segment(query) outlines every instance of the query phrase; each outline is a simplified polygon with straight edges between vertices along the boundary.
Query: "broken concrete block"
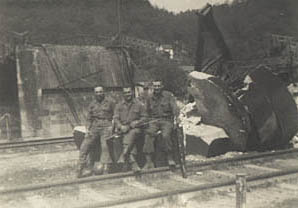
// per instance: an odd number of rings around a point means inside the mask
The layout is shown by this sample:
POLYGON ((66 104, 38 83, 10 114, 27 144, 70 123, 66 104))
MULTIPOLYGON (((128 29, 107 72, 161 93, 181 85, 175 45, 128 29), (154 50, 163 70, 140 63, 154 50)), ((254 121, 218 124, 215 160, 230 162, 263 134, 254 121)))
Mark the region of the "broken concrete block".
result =
POLYGON ((87 133, 87 128, 84 126, 76 126, 73 131, 73 137, 76 145, 79 150, 80 148, 80 147, 85 137, 86 131, 87 133))
MULTIPOLYGON (((245 151, 248 138, 251 130, 250 119, 248 114, 244 107, 230 91, 226 86, 220 79, 210 75, 200 72, 194 71, 188 75, 190 82, 190 86, 188 89, 189 93, 194 97, 196 105, 198 117, 199 115, 202 119, 202 123, 206 125, 214 126, 222 129, 226 132, 229 143, 225 141, 220 143, 220 147, 227 143, 227 148, 237 151, 245 151)), ((213 143, 211 142, 209 146, 218 143, 214 141, 213 143)))
POLYGON ((221 145, 219 149, 217 146, 223 138, 227 138, 228 136, 225 131, 221 128, 214 126, 208 125, 201 123, 201 118, 198 114, 197 109, 195 106, 195 103, 190 103, 185 106, 181 111, 180 117, 182 126, 183 126, 183 130, 185 135, 186 151, 187 154, 199 154, 205 156, 217 155, 220 154, 225 153, 230 150, 227 149, 221 145))

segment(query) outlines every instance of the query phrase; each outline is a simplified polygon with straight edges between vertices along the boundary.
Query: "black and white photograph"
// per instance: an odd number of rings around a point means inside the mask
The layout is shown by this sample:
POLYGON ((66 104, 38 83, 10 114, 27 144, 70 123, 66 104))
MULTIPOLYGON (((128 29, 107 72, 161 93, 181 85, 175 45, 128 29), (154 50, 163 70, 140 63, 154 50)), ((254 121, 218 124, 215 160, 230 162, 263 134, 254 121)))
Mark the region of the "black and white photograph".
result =
POLYGON ((121 208, 298 208, 298 0, 0 0, 0 208, 98 208, 102 207, 121 208))

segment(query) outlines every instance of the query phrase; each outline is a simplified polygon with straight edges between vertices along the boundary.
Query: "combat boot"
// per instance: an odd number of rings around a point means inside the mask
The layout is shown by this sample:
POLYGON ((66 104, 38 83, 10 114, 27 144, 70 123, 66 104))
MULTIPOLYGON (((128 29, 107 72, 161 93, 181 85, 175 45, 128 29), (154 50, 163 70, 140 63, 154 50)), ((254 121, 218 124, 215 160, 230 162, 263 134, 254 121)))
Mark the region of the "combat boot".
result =
POLYGON ((124 163, 125 161, 125 155, 122 153, 119 158, 117 162, 118 163, 124 163))
POLYGON ((80 166, 77 172, 77 178, 87 177, 92 175, 92 170, 89 168, 85 168, 84 166, 80 166))
POLYGON ((104 163, 98 162, 100 163, 95 163, 94 171, 95 175, 104 175, 109 173, 109 165, 104 163))
POLYGON ((125 147, 123 150, 123 151, 118 160, 117 163, 125 163, 128 159, 128 147, 125 147))
POLYGON ((94 166, 94 170, 93 168, 94 172, 94 174, 97 175, 101 175, 103 172, 103 164, 99 162, 96 162, 94 166))
POLYGON ((135 161, 131 163, 131 168, 134 173, 139 173, 141 170, 136 161, 135 161))
POLYGON ((171 169, 176 168, 176 164, 173 158, 172 153, 168 153, 167 156, 168 164, 171 169))
POLYGON ((109 173, 109 164, 103 164, 103 169, 102 174, 105 175, 109 173))
POLYGON ((83 165, 79 165, 77 172, 77 178, 82 178, 83 174, 84 165, 83 167, 83 165))
POLYGON ((154 163, 152 161, 151 155, 149 154, 147 154, 145 155, 146 159, 146 163, 144 167, 142 168, 144 169, 147 170, 145 169, 150 169, 154 168, 154 163))
POLYGON ((122 168, 122 172, 128 172, 130 170, 130 166, 129 163, 125 162, 124 161, 122 168))
POLYGON ((88 168, 84 168, 82 172, 82 176, 80 177, 88 177, 92 175, 93 173, 92 169, 88 168))

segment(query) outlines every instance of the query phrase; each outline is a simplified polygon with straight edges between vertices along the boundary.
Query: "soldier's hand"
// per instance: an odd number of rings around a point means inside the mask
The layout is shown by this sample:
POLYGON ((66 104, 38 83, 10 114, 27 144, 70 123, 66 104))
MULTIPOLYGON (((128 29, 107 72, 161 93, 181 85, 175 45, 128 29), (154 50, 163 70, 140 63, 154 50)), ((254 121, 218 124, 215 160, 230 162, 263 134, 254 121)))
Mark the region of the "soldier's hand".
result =
POLYGON ((88 128, 86 128, 85 133, 85 137, 89 136, 90 129, 88 128))
POLYGON ((121 127, 120 128, 122 133, 127 133, 129 131, 130 127, 127 125, 121 125, 121 127))
POLYGON ((181 122, 180 118, 179 117, 175 117, 174 120, 174 126, 180 126, 181 122))

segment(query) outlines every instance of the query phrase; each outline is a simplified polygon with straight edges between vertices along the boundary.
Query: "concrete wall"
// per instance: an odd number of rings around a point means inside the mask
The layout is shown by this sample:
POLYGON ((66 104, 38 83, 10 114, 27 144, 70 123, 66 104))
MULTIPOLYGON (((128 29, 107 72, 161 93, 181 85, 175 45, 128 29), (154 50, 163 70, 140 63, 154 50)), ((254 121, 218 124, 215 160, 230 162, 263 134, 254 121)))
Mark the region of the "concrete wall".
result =
POLYGON ((16 83, 17 79, 16 78, 16 64, 14 60, 9 58, 5 58, 0 64, 0 139, 8 139, 15 138, 20 136, 20 120, 18 100, 17 84, 16 83))
POLYGON ((93 87, 101 84, 105 86, 109 84, 113 86, 108 86, 109 91, 108 96, 115 97, 116 100, 120 98, 119 93, 120 87, 126 83, 127 72, 114 60, 119 60, 119 51, 116 53, 98 46, 98 50, 103 52, 97 52, 100 57, 100 59, 93 53, 97 49, 94 47, 81 47, 83 48, 75 47, 73 53, 70 47, 55 46, 51 45, 48 50, 53 59, 57 61, 60 70, 66 81, 74 80, 78 77, 84 76, 84 73, 90 74, 95 72, 95 76, 74 82, 68 87, 70 96, 81 122, 80 124, 76 123, 73 115, 65 98, 65 94, 59 86, 60 84, 51 67, 43 50, 39 47, 17 47, 17 60, 16 64, 17 72, 18 99, 19 103, 21 127, 21 137, 58 137, 72 135, 73 126, 84 124, 87 113, 87 109, 93 97, 93 87), (84 67, 78 65, 77 62, 80 57, 85 57, 84 67), (98 76, 95 71, 104 72, 98 76))

